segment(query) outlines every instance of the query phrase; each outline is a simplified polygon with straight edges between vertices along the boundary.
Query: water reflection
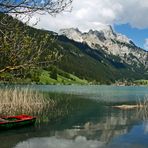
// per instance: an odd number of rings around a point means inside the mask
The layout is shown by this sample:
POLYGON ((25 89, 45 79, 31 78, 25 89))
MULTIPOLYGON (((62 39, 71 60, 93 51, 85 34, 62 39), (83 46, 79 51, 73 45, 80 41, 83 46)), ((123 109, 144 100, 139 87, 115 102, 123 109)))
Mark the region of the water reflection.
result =
POLYGON ((59 86, 53 85, 46 85, 42 86, 39 85, 32 87, 36 90, 42 90, 42 91, 58 93, 71 94, 85 97, 86 98, 97 100, 111 101, 115 102, 115 101, 119 102, 124 101, 137 101, 139 98, 142 99, 147 95, 148 87, 146 86, 125 86, 121 87, 117 86, 96 85, 88 85, 84 86, 76 85, 65 85, 61 86, 60 84, 59 86))
MULTIPOLYGON (((139 121, 139 119, 136 112, 132 110, 128 111, 124 111, 116 110, 109 108, 107 112, 106 110, 106 115, 101 118, 102 119, 96 117, 95 120, 89 120, 88 121, 84 123, 79 121, 71 123, 71 128, 55 129, 54 131, 50 129, 50 130, 46 129, 46 131, 42 129, 40 131, 39 137, 35 138, 30 137, 26 140, 22 141, 17 144, 16 144, 15 148, 69 148, 76 148, 74 147, 81 148, 106 148, 104 147, 113 148, 120 147, 120 143, 121 145, 123 141, 124 143, 125 148, 127 143, 128 144, 133 148, 134 148, 130 142, 132 142, 132 138, 135 138, 135 129, 137 126, 140 127, 137 133, 141 135, 140 136, 144 137, 146 132, 147 132, 147 123, 145 124, 139 121), (130 135, 129 140, 129 141, 124 140, 126 136, 130 135)), ((70 118, 68 118, 66 123, 63 124, 66 124, 69 122, 70 118)), ((62 123, 57 123, 58 127, 62 123)), ((143 145, 142 143, 141 148, 143 145)), ((89 119, 89 115, 88 118, 89 119)))
MULTIPOLYGON (((97 85, 76 85, 33 85, 29 87, 35 90, 47 92, 66 94, 71 94, 79 96, 82 96, 86 98, 97 100, 111 101, 115 102, 115 101, 119 102, 124 101, 137 101, 139 98, 142 99, 147 95, 148 87, 146 86, 121 86, 123 87, 115 86, 97 85)), ((24 88, 27 86, 23 85, 16 85, 14 87, 19 87, 24 88)), ((10 86, 12 87, 14 86, 10 86)))
POLYGON ((105 143, 109 143, 113 137, 114 137, 128 133, 130 130, 134 125, 134 124, 138 124, 138 116, 136 116, 136 112, 130 111, 121 111, 114 113, 113 113, 108 116, 103 117, 100 121, 95 122, 91 121, 89 121, 80 126, 80 125, 75 126, 74 125, 72 129, 68 129, 61 131, 57 131, 55 132, 55 136, 59 138, 72 139, 73 139, 78 136, 84 136, 88 139, 101 141, 105 143))
POLYGON ((79 136, 77 137, 73 140, 61 139, 55 138, 57 137, 53 137, 47 138, 49 137, 41 138, 36 138, 30 139, 26 141, 22 142, 18 144, 17 144, 15 148, 102 148, 104 144, 101 142, 93 140, 87 140, 86 137, 79 136))

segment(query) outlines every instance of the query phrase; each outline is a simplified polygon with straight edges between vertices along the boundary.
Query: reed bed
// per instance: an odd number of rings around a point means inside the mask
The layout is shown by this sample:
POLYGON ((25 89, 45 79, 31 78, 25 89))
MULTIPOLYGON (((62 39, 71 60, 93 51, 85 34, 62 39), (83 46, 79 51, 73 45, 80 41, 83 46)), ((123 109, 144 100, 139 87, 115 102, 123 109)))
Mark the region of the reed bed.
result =
POLYGON ((61 97, 61 94, 52 96, 51 94, 35 91, 34 90, 29 88, 30 87, 22 88, 17 88, 19 87, 13 88, 6 87, 4 88, 0 88, 0 116, 5 116, 5 115, 9 116, 14 115, 25 114, 32 115, 37 117, 37 123, 46 122, 56 121, 61 119, 68 115, 72 110, 72 106, 71 106, 73 102, 71 101, 70 101, 69 97, 63 96, 65 97, 61 97))
POLYGON ((139 100, 137 104, 138 105, 142 107, 138 109, 137 108, 137 112, 139 117, 140 118, 145 121, 148 120, 148 96, 145 96, 143 100, 140 100, 139 98, 139 100))
POLYGON ((56 103, 54 100, 45 98, 44 94, 40 92, 31 90, 32 89, 27 88, 23 89, 25 88, 2 88, 4 89, 0 89, 0 115, 9 115, 24 114, 37 115, 37 114, 42 112, 47 108, 52 110, 56 105, 56 103))

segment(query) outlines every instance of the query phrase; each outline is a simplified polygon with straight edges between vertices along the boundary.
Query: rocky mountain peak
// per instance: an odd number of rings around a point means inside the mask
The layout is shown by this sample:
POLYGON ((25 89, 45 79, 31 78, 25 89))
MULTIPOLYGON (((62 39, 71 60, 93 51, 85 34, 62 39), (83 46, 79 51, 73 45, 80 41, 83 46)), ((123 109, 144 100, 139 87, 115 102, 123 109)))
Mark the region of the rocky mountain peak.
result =
POLYGON ((82 32, 77 28, 71 28, 65 29, 61 29, 59 32, 60 35, 64 35, 71 39, 75 40, 76 41, 81 42, 85 41, 85 37, 83 36, 95 36, 99 38, 101 37, 102 39, 102 37, 106 39, 107 40, 116 40, 121 42, 125 42, 130 44, 130 41, 132 40, 129 39, 124 35, 116 33, 114 31, 110 25, 102 25, 104 26, 99 26, 101 27, 97 29, 99 30, 93 30, 91 29, 87 32, 82 32))
POLYGON ((101 26, 98 30, 92 30, 92 29, 87 32, 82 32, 77 28, 61 29, 59 34, 62 35, 66 36, 68 38, 78 42, 84 42, 88 44, 92 49, 99 50, 104 50, 107 54, 111 54, 117 56, 118 56, 125 62, 129 64, 137 64, 139 67, 142 63, 142 65, 147 65, 146 67, 148 67, 148 62, 147 63, 148 56, 148 52, 145 51, 136 46, 129 38, 124 35, 114 32, 114 31, 111 26, 107 25, 108 26, 103 25, 105 26, 101 26))
POLYGON ((71 39, 78 42, 82 42, 83 41, 82 36, 82 32, 77 28, 69 28, 67 29, 62 29, 59 31, 59 35, 64 35, 70 39, 71 39))
POLYGON ((111 26, 110 25, 106 25, 108 26, 104 29, 103 29, 99 31, 105 34, 103 35, 107 38, 115 38, 116 36, 116 35, 113 30, 111 26))

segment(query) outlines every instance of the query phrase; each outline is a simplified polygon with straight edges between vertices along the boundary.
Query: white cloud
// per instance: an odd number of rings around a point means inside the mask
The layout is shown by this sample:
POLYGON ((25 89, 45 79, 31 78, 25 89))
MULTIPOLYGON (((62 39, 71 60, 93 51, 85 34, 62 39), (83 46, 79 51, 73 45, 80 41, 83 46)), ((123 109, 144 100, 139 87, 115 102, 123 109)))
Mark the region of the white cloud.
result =
POLYGON ((146 39, 145 40, 144 48, 148 51, 148 38, 146 39))
MULTIPOLYGON (((60 14, 59 14, 55 17, 53 17, 47 14, 40 17, 40 21, 37 26, 38 28, 42 28, 50 30, 57 31, 61 28, 77 27, 85 31, 91 29, 95 29, 99 28, 99 24, 111 24, 109 25, 120 24, 129 23, 132 27, 141 28, 147 28, 148 26, 148 14, 147 16, 148 10, 148 1, 146 0, 73 0, 72 4, 73 8, 72 12, 64 12, 60 14)), ((39 17, 38 13, 33 17, 39 17)))

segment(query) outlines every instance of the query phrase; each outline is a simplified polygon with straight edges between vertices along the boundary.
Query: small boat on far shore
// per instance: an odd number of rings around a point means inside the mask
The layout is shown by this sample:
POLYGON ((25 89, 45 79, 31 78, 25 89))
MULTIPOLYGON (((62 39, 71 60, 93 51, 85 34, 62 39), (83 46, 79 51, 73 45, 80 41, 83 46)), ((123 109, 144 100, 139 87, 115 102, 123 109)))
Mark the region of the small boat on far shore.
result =
POLYGON ((27 126, 35 124, 36 119, 37 118, 32 116, 26 115, 20 115, 16 116, 6 116, 0 117, 0 130, 4 130, 8 129, 17 128, 25 126, 27 126))

